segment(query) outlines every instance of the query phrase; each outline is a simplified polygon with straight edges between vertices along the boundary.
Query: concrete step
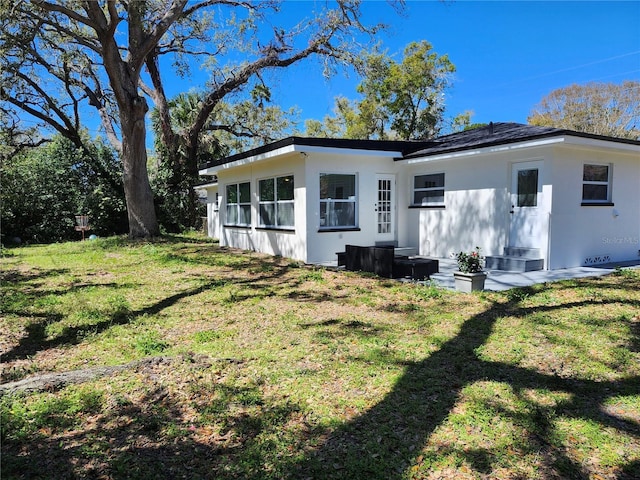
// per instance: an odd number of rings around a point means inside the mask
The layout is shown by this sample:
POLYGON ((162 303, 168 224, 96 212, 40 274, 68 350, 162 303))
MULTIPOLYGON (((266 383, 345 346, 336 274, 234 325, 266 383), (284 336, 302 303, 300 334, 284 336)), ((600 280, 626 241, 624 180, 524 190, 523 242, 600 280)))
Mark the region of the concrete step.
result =
POLYGON ((485 270, 496 270, 522 272, 534 271, 543 269, 544 263, 543 259, 537 258, 532 258, 517 256, 508 256, 505 255, 501 256, 487 256, 485 259, 485 270))
POLYGON ((536 248, 518 247, 504 247, 504 256, 511 257, 519 257, 535 259, 539 259, 541 255, 540 254, 540 249, 536 248))
POLYGON ((413 247, 395 247, 394 250, 394 255, 397 256, 413 256, 417 255, 417 249, 413 247))

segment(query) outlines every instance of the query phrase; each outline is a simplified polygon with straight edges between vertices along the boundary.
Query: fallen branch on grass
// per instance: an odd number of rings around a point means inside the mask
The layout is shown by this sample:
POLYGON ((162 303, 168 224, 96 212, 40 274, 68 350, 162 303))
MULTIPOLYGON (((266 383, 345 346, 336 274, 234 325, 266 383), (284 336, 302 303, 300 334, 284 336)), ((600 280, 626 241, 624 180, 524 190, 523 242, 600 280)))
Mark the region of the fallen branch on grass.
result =
POLYGON ((33 376, 17 381, 0 384, 0 396, 10 393, 21 392, 27 392, 56 391, 68 385, 82 383, 90 381, 126 370, 155 365, 170 363, 174 360, 170 357, 160 356, 156 356, 130 362, 126 364, 111 366, 102 366, 66 372, 48 373, 33 376))

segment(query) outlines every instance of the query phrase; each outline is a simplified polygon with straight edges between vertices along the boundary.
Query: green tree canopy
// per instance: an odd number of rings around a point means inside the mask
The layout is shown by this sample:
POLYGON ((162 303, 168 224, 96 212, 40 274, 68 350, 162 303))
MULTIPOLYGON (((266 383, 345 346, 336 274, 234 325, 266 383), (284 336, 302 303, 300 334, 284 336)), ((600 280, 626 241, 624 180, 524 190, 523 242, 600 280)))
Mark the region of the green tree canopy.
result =
POLYGON ((378 53, 366 54, 361 59, 360 70, 364 78, 356 90, 361 96, 360 100, 351 101, 344 97, 337 97, 334 117, 326 116, 323 122, 315 121, 306 121, 307 132, 323 136, 336 136, 335 132, 340 132, 338 136, 359 139, 421 139, 435 137, 443 126, 444 114, 444 92, 450 84, 455 67, 450 61, 447 55, 438 55, 427 41, 409 43, 404 50, 404 55, 400 64, 385 54, 378 53))
MULTIPOLYGON (((172 154, 160 139, 161 124, 158 110, 152 110, 153 129, 156 133, 156 144, 157 162, 151 170, 151 179, 161 225, 168 231, 176 232, 195 225, 201 213, 198 201, 194 197, 193 185, 198 182, 197 172, 189 168, 185 160, 188 155, 187 135, 204 99, 204 94, 195 92, 180 94, 168 102, 169 112, 176 135, 172 154)), ((251 91, 250 98, 240 99, 235 103, 220 102, 211 114, 200 135, 196 157, 198 163, 203 163, 213 158, 221 157, 259 146, 280 138, 293 129, 298 113, 292 108, 286 112, 276 105, 270 105, 270 90, 265 86, 260 86, 251 91)))
POLYGON ((114 151, 100 142, 84 141, 91 154, 87 155, 83 149, 79 149, 69 140, 57 134, 48 144, 22 151, 14 156, 11 161, 4 161, 0 166, 0 174, 2 178, 2 188, 0 192, 0 212, 3 242, 17 237, 26 242, 43 243, 80 238, 74 229, 75 215, 86 214, 90 216, 91 232, 100 235, 120 234, 127 232, 127 218, 123 188, 113 188, 121 176, 122 165, 114 151))

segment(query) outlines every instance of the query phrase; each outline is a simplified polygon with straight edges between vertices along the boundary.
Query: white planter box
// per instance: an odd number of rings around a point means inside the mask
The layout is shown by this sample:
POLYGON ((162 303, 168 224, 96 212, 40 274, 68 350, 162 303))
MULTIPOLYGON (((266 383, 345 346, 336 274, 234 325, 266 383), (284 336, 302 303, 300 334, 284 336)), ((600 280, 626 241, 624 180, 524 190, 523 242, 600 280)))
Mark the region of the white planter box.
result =
POLYGON ((485 272, 465 273, 457 271, 458 272, 454 272, 454 277, 456 290, 466 293, 469 293, 473 291, 479 291, 484 290, 484 286, 487 275, 485 272))

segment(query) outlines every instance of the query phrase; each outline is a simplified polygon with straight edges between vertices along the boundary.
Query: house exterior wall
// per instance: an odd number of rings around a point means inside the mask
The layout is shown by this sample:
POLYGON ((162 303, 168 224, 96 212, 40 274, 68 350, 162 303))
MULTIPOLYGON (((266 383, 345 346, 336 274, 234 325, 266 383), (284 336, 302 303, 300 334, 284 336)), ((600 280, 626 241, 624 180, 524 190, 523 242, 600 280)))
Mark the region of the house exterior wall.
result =
POLYGON ((397 220, 399 207, 397 182, 398 166, 391 157, 362 154, 353 155, 310 153, 306 163, 305 175, 308 180, 307 189, 307 227, 308 263, 323 263, 337 260, 336 253, 344 251, 347 244, 366 246, 376 244, 376 227, 377 175, 396 175, 395 201, 396 207, 394 213, 396 220, 393 235, 397 239, 398 233, 406 229, 406 225, 400 225, 397 220), (337 229, 333 231, 320 228, 320 174, 356 174, 357 212, 357 229, 337 229))
POLYGON ((219 208, 219 202, 218 187, 216 183, 212 183, 205 185, 200 185, 193 188, 200 192, 204 192, 206 196, 205 198, 201 197, 200 200, 205 202, 207 215, 206 218, 206 232, 208 237, 215 239, 219 239, 220 235, 219 208))
POLYGON ((206 189, 207 193, 207 232, 208 236, 214 239, 220 239, 219 202, 219 193, 217 187, 211 187, 206 189))
MULTIPOLYGON (((310 152, 306 154, 294 153, 284 158, 279 158, 218 171, 218 182, 221 199, 220 214, 221 224, 220 245, 288 257, 308 263, 322 263, 336 261, 338 252, 344 251, 347 244, 362 245, 374 245, 376 236, 377 175, 393 175, 397 177, 398 167, 390 156, 310 152), (320 225, 320 174, 354 174, 356 178, 356 210, 357 228, 322 229, 320 225), (294 191, 295 227, 287 230, 267 229, 258 226, 258 183, 260 179, 294 174, 294 191), (226 185, 250 182, 252 202, 250 227, 229 225, 225 222, 226 202, 226 185)), ((396 219, 393 234, 394 240, 400 231, 406 231, 406 225, 401 225, 396 219)), ((393 213, 397 216, 398 208, 396 187, 396 207, 393 213)))
MULTIPOLYGON (((494 152, 466 157, 416 160, 412 162, 402 161, 407 164, 402 179, 406 209, 407 243, 418 245, 419 255, 446 258, 460 251, 469 251, 478 246, 484 255, 502 255, 504 247, 509 245, 511 214, 511 174, 513 166, 522 162, 534 162, 540 166, 540 188, 538 197, 540 213, 546 219, 551 203, 551 190, 547 168, 549 152, 542 148, 517 152, 494 152), (445 173, 445 200, 443 207, 412 207, 412 200, 414 175, 445 173)), ((540 246, 542 256, 546 257, 547 234, 541 231, 540 246)))
POLYGON ((221 199, 220 216, 222 225, 219 245, 248 250, 256 251, 273 255, 279 255, 297 260, 306 261, 306 190, 304 168, 305 158, 297 152, 283 157, 228 169, 221 169, 218 173, 218 182, 221 199), (294 175, 294 209, 295 227, 282 229, 259 227, 258 181, 262 179, 277 177, 286 175, 294 175), (251 194, 251 225, 246 227, 226 224, 226 185, 249 182, 251 194))
POLYGON ((638 260, 640 256, 640 157, 635 153, 629 153, 606 149, 557 147, 554 152, 554 158, 552 174, 555 185, 551 217, 550 268, 555 269, 631 260, 638 260), (612 205, 582 206, 583 164, 610 164, 612 169, 611 190, 612 205))
POLYGON ((485 255, 502 255, 504 246, 520 246, 511 238, 512 172, 516 165, 532 164, 540 167, 540 186, 538 198, 539 233, 537 244, 546 269, 556 269, 638 259, 640 255, 640 159, 637 154, 608 148, 562 144, 511 150, 450 158, 433 159, 429 158, 401 162, 407 166, 399 177, 401 205, 402 224, 407 225, 406 244, 417 244, 420 256, 448 257, 453 253, 479 246, 485 255), (612 171, 611 184, 613 205, 582 206, 583 168, 585 164, 610 164, 612 171), (445 197, 444 208, 411 208, 414 175, 445 173, 445 197))

